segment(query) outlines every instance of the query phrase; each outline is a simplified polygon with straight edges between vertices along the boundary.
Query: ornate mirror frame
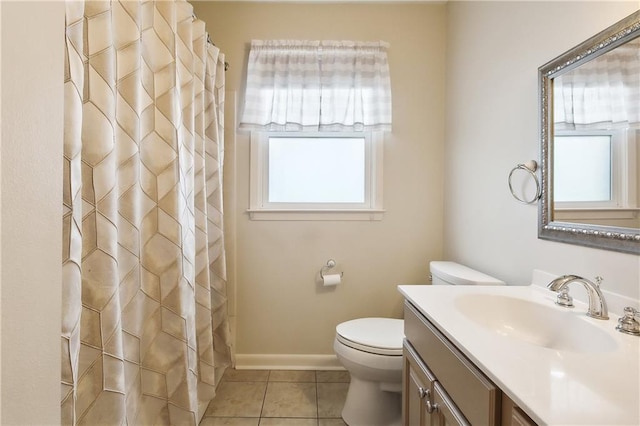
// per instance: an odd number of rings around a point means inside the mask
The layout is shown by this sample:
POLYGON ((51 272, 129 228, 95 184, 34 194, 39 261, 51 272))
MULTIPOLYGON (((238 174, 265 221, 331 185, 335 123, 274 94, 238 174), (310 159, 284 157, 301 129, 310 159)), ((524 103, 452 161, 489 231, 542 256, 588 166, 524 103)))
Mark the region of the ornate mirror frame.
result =
POLYGON ((539 206, 538 238, 626 253, 640 254, 640 229, 615 227, 553 221, 553 151, 552 147, 553 129, 553 78, 569 71, 635 38, 640 36, 640 10, 639 10, 591 38, 540 67, 538 71, 539 81, 541 132, 541 182, 542 188, 539 206))

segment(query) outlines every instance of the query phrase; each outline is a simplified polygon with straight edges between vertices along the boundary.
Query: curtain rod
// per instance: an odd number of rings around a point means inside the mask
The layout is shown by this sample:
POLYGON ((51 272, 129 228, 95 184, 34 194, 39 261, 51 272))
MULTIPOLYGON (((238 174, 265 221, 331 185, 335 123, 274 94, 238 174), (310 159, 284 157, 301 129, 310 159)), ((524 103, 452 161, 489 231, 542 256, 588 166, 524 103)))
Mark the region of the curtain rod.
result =
MULTIPOLYGON (((226 60, 224 63, 224 71, 226 72, 229 68, 230 65, 229 64, 226 60)), ((207 34, 207 42, 212 45, 215 46, 216 46, 215 43, 212 42, 208 33, 207 34)))
MULTIPOLYGON (((209 34, 207 32, 207 42, 212 45, 215 46, 217 46, 212 41, 209 34)), ((224 64, 224 71, 226 72, 229 68, 230 67, 229 62, 225 61, 224 64)), ((198 19, 195 14, 192 14, 192 20, 194 21, 198 19)))

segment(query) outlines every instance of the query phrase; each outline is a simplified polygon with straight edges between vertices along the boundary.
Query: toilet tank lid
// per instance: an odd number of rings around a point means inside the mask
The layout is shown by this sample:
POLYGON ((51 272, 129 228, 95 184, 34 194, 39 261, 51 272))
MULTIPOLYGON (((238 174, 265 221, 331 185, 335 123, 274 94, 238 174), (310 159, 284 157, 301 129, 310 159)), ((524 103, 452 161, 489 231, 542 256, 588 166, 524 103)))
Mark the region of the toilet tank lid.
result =
POLYGON ((431 274, 443 280, 456 285, 505 285, 506 283, 496 278, 455 262, 447 261, 432 261, 430 264, 430 268, 431 274))

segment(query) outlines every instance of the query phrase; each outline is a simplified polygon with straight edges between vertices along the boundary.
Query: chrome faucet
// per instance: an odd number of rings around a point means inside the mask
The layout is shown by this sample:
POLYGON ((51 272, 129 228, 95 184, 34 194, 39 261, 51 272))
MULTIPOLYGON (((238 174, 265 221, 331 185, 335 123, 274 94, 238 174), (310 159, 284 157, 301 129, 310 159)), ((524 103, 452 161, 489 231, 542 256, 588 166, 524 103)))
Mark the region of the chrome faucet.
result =
MULTIPOLYGON (((561 293, 565 290, 569 283, 576 282, 582 283, 586 288, 588 295, 589 308, 587 314, 589 316, 597 319, 608 320, 608 311, 606 303, 600 288, 601 277, 596 277, 596 284, 582 277, 575 275, 563 275, 550 282, 547 286, 552 291, 561 293)), ((562 303, 555 302, 557 303, 562 305, 562 303)))

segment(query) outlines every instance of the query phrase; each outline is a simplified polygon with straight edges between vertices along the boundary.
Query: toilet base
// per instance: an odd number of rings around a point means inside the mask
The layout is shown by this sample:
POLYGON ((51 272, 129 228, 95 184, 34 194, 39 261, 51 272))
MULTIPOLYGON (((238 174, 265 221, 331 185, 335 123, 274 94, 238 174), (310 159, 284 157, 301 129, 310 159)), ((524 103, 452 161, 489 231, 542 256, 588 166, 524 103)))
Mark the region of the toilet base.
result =
POLYGON ((400 426, 402 419, 401 407, 402 401, 401 393, 397 392, 391 392, 382 390, 379 382, 364 381, 351 375, 351 380, 342 414, 343 420, 350 426, 400 426))

